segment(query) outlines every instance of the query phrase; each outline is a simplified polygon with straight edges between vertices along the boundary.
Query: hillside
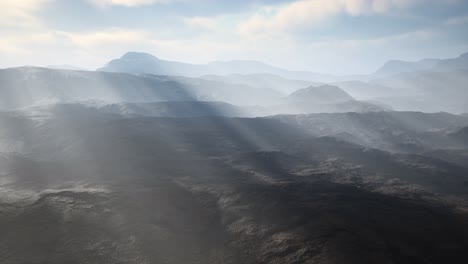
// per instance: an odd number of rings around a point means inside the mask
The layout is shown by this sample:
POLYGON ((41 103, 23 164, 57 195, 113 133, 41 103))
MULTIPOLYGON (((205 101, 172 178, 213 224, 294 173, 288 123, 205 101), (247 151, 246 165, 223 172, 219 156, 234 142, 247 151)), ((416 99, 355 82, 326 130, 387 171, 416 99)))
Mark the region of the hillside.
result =
MULTIPOLYGON (((455 262, 466 257, 468 231, 466 178, 468 168, 421 154, 393 154, 381 150, 364 148, 330 136, 315 136, 299 127, 274 118, 235 119, 225 118, 127 118, 77 106, 63 106, 37 115, 26 112, 0 113, 0 139, 22 147, 1 154, 0 252, 8 263, 64 263, 73 261, 95 263, 108 261, 150 263, 281 263, 318 261, 328 263, 369 263, 404 260, 408 262, 455 262)), ((428 114, 425 120, 439 120, 435 127, 451 125, 458 117, 445 118, 428 114)), ((401 113, 401 117, 418 118, 410 114, 401 113)), ((434 126, 417 127, 423 131, 434 126)))

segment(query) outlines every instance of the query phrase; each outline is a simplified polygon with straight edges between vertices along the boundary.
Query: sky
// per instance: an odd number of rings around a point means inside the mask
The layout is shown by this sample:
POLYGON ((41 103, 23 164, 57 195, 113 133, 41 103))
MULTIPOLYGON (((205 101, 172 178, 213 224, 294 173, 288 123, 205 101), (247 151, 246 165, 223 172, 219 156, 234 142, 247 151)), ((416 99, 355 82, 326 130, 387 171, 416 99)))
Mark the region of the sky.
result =
POLYGON ((121 57, 127 51, 148 52, 161 59, 173 60, 192 63, 206 63, 218 60, 255 60, 293 70, 304 70, 341 75, 371 73, 388 60, 399 59, 412 61, 427 58, 451 58, 468 51, 468 0, 462 0, 64 0, 63 0, 0 0, 0 69, 25 65, 40 66, 67 64, 88 69, 95 69, 104 65, 112 59, 121 57))

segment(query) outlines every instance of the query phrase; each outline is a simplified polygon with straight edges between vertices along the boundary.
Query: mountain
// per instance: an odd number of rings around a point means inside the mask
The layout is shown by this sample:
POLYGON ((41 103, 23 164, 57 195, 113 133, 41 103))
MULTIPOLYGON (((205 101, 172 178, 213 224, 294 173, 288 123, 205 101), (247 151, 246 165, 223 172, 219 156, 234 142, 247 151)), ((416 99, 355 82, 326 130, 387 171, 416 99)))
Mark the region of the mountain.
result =
MULTIPOLYGON (((363 75, 336 76, 305 71, 293 71, 271 66, 261 62, 255 61, 236 60, 232 61, 218 61, 206 64, 194 64, 163 60, 147 53, 135 52, 128 52, 118 59, 113 60, 97 71, 118 72, 137 74, 176 75, 192 77, 199 77, 205 75, 268 75, 276 75, 286 79, 301 80, 318 83, 324 83, 350 81, 369 81, 376 79, 388 77, 404 73, 412 73, 430 70, 445 71, 467 68, 468 53, 460 55, 458 58, 448 59, 424 59, 414 62, 399 60, 392 60, 387 62, 373 74, 363 75)), ((230 80, 237 77, 231 76, 230 80)))
POLYGON ((238 107, 227 103, 219 102, 180 101, 176 102, 164 102, 142 103, 123 103, 109 104, 98 107, 99 110, 105 113, 112 113, 130 117, 137 116, 168 117, 176 117, 180 118, 185 117, 222 116, 231 117, 244 117, 261 115, 261 109, 250 108, 246 107, 238 107))
POLYGON ((464 113, 468 112, 468 93, 465 88, 468 81, 468 53, 452 59, 427 59, 416 62, 395 61, 391 61, 386 64, 374 74, 365 76, 354 76, 358 79, 352 80, 347 80, 329 83, 341 88, 358 100, 369 100, 369 102, 378 102, 390 106, 394 109, 400 111, 412 111, 435 112, 443 111, 453 113, 464 113))
MULTIPOLYGON (((316 119, 322 119, 327 128, 336 123, 339 129, 346 129, 347 124, 335 122, 341 118, 349 120, 350 114, 316 116, 313 124, 302 123, 308 116, 288 116, 261 118, 234 118, 212 117, 182 118, 123 116, 105 113, 99 108, 91 109, 78 105, 62 105, 37 115, 28 111, 0 112, 0 143, 10 143, 10 149, 0 148, 0 253, 3 263, 13 264, 30 263, 156 263, 259 264, 282 263, 461 263, 468 258, 467 246, 468 236, 468 167, 420 153, 394 153, 365 147, 342 140, 327 132, 316 135, 304 128, 321 129, 316 119)), ((454 115, 400 113, 389 126, 400 127, 403 122, 420 132, 430 128, 444 128, 458 122, 454 115)), ((380 116, 357 115, 352 120, 374 120, 367 125, 375 131, 387 128, 387 118, 381 121, 380 116)))
POLYGON ((362 81, 358 81, 354 80, 355 81, 345 81, 330 83, 330 85, 336 86, 347 92, 349 94, 354 98, 360 100, 368 100, 373 99, 377 97, 383 97, 388 96, 395 95, 396 92, 390 87, 386 87, 382 85, 375 83, 371 83, 362 81))
POLYGON ((387 77, 392 75, 396 75, 402 73, 410 73, 422 71, 452 71, 457 70, 468 69, 468 53, 465 53, 455 58, 447 59, 424 59, 419 61, 413 62, 397 60, 392 60, 387 62, 372 75, 372 78, 378 78, 387 77))
POLYGON ((119 59, 115 59, 111 61, 105 66, 97 71, 130 73, 135 74, 145 74, 168 75, 177 75, 191 77, 196 77, 203 74, 203 70, 198 67, 194 64, 183 63, 179 62, 161 60, 151 54, 136 52, 128 52, 119 59))
POLYGON ((321 85, 319 86, 312 86, 295 91, 283 99, 281 104, 269 106, 269 107, 265 109, 269 111, 270 115, 287 114, 327 113, 361 112, 375 112, 392 110, 391 108, 378 104, 370 102, 358 101, 338 87, 330 85, 321 85))
POLYGON ((451 71, 468 69, 468 53, 465 53, 455 58, 447 59, 424 59, 419 61, 413 62, 397 60, 388 61, 379 69, 373 74, 373 78, 378 78, 387 76, 394 75, 401 73, 408 73, 422 71, 451 71))
POLYGON ((444 113, 435 113, 431 114, 418 112, 379 111, 381 112, 341 113, 325 113, 291 116, 287 115, 283 115, 272 117, 292 127, 299 127, 304 130, 317 136, 332 136, 348 142, 370 148, 378 149, 395 152, 417 152, 441 149, 459 149, 463 144, 453 138, 462 138, 463 132, 467 130, 459 129, 468 125, 468 117, 444 113), (446 133, 447 130, 454 130, 458 133, 450 134, 446 133))
POLYGON ((355 99, 338 87, 330 85, 322 85, 320 86, 311 86, 306 88, 300 89, 292 93, 288 96, 288 100, 299 102, 320 103, 324 104, 327 103, 333 103, 349 101, 353 101, 355 99))
POLYGON ((431 69, 438 64, 442 60, 436 59, 424 59, 419 61, 413 62, 404 61, 400 60, 392 60, 387 62, 373 74, 376 77, 381 77, 393 75, 401 73, 410 72, 422 71, 431 69))
POLYGON ((84 71, 88 71, 88 69, 83 68, 74 66, 72 65, 62 64, 64 65, 50 65, 46 66, 46 68, 55 69, 71 70, 84 71))
POLYGON ((389 89, 382 89, 382 96, 373 99, 389 105, 398 110, 404 110, 432 112, 444 111, 454 113, 464 113, 468 112, 468 92, 466 88, 468 81, 468 70, 464 69, 450 71, 435 71, 435 70, 401 74, 373 80, 369 83, 373 85, 391 88, 392 94, 388 94, 389 89))
POLYGON ((318 86, 321 83, 315 83, 308 81, 287 79, 276 75, 270 74, 250 74, 246 75, 240 74, 233 74, 224 76, 218 75, 205 75, 200 78, 211 80, 219 81, 228 83, 248 85, 252 87, 267 88, 272 89, 281 93, 287 95, 297 90, 308 87, 312 85, 318 86))
POLYGON ((159 76, 148 74, 137 75, 120 73, 61 70, 32 67, 21 67, 0 70, 0 85, 5 88, 0 91, 0 109, 12 109, 68 103, 83 103, 90 106, 104 107, 111 112, 132 115, 165 116, 262 116, 287 113, 346 112, 352 111, 357 112, 381 111, 389 110, 373 103, 357 101, 337 87, 327 85, 300 89, 288 96, 265 85, 261 85, 262 81, 269 82, 276 79, 282 80, 276 88, 291 84, 297 87, 305 82, 283 79, 279 77, 263 76, 258 80, 256 76, 240 77, 246 82, 236 81, 221 82, 225 78, 213 78, 213 80, 175 76, 159 76))
POLYGON ((383 66, 378 69, 373 73, 369 74, 355 75, 335 76, 335 82, 350 82, 356 81, 369 82, 376 79, 386 78, 407 73, 416 73, 426 71, 450 71, 467 69, 468 53, 465 53, 456 58, 448 59, 436 59, 428 58, 416 61, 392 60, 385 62, 383 66))
POLYGON ((468 147, 468 126, 461 128, 449 134, 449 137, 453 138, 455 140, 460 144, 466 147, 468 147))
POLYGON ((456 58, 441 60, 435 65, 434 70, 439 71, 450 71, 462 69, 468 69, 468 53, 465 53, 456 58))
POLYGON ((261 62, 236 60, 237 61, 218 61, 207 64, 192 64, 172 61, 162 60, 150 54, 138 52, 128 52, 118 59, 113 60, 103 67, 97 70, 108 72, 120 72, 136 74, 174 75, 192 77, 199 77, 205 75, 220 75, 243 74, 271 74, 278 75, 284 78, 305 80, 322 82, 323 81, 330 81, 335 80, 333 76, 304 71, 291 71, 265 64, 261 62))
POLYGON ((232 84, 195 78, 146 75, 139 76, 125 73, 116 73, 61 70, 32 67, 20 67, 0 70, 0 84, 3 88, 0 92, 0 108, 7 109, 43 104, 88 101, 102 101, 106 103, 131 102, 194 101, 220 101, 240 105, 250 105, 275 104, 283 95, 269 88, 257 88, 239 84, 232 84))

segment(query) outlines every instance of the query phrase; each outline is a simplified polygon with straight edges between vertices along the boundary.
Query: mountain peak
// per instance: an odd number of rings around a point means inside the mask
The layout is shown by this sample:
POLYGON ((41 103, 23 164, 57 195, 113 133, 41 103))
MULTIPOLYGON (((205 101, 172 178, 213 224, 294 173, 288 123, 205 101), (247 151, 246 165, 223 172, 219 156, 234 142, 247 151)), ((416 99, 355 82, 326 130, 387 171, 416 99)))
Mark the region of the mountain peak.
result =
POLYGON ((151 54, 142 52, 128 52, 118 59, 114 59, 108 63, 102 68, 96 69, 99 71, 118 72, 137 73, 135 74, 144 73, 152 73, 152 70, 156 68, 163 62, 156 57, 151 54))
POLYGON ((158 60, 158 58, 151 54, 142 52, 137 52, 131 51, 133 52, 128 52, 123 55, 120 59, 129 61, 140 60, 158 60))
POLYGON ((311 86, 296 91, 289 95, 289 98, 295 101, 319 101, 323 103, 337 102, 346 101, 351 101, 355 99, 350 95, 340 88, 336 86, 330 85, 323 85, 319 86, 311 86))

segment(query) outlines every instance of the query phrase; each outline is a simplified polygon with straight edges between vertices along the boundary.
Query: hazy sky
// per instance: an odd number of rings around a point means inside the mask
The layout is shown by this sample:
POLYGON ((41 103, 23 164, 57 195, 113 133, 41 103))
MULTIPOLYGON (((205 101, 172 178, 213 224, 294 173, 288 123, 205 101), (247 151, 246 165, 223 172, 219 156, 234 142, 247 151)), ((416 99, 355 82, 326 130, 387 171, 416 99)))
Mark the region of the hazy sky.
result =
POLYGON ((299 69, 338 74, 372 72, 388 59, 416 60, 427 57, 453 57, 468 51, 468 0, 241 0, 0 0, 0 68, 27 65, 43 66, 53 64, 68 64, 93 69, 101 66, 111 59, 119 57, 127 51, 142 51, 151 53, 160 58, 195 63, 204 63, 215 60, 247 59, 263 61, 267 63, 292 69, 299 69))

